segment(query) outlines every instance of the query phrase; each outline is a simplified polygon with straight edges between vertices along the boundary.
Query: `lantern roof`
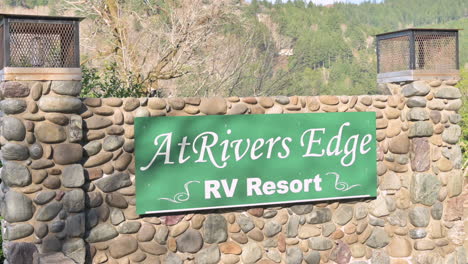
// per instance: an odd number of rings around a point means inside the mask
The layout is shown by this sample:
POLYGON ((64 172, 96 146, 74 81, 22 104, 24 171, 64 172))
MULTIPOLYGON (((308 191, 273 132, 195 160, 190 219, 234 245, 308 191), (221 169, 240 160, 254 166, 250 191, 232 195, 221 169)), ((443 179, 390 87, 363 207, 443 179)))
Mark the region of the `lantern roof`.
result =
POLYGON ((66 21, 81 21, 86 18, 84 17, 64 16, 57 16, 37 15, 32 15, 18 14, 0 13, 0 20, 2 20, 6 18, 21 19, 45 20, 50 21, 61 21, 59 20, 66 21))

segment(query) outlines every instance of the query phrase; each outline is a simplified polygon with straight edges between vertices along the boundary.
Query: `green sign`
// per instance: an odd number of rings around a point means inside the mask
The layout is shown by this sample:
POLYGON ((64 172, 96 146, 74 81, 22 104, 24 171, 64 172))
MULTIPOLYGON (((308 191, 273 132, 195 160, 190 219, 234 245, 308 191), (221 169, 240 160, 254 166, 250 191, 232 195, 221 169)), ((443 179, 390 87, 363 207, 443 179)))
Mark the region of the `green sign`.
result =
POLYGON ((236 115, 169 117, 140 117, 135 119, 136 185, 136 205, 138 214, 159 213, 247 206, 252 206, 364 197, 375 197, 377 186, 376 161, 375 112, 352 112, 350 113, 319 113, 264 115, 236 115))

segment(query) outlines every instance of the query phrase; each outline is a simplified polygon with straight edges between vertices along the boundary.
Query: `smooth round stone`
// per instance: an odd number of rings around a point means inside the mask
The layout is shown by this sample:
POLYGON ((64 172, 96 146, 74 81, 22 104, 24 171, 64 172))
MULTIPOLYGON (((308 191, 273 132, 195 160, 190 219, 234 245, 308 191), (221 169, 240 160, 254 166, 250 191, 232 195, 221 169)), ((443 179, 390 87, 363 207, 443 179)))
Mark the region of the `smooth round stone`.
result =
POLYGON ((126 221, 117 227, 118 232, 122 234, 128 234, 137 233, 141 226, 141 223, 137 221, 126 221))
POLYGON ((87 159, 85 163, 84 162, 84 167, 88 168, 98 166, 103 164, 111 160, 113 156, 112 153, 106 152, 96 155, 91 157, 87 159))
POLYGON ((366 242, 366 245, 372 248, 382 248, 389 244, 389 239, 388 235, 383 228, 377 227, 375 227, 366 242))
POLYGON ((33 170, 31 173, 31 177, 33 182, 37 184, 41 183, 47 176, 47 172, 44 170, 33 170))
POLYGON ((195 263, 198 264, 218 264, 221 256, 220 251, 217 245, 212 245, 210 246, 205 248, 199 251, 195 256, 195 263))
POLYGON ((264 240, 264 236, 262 232, 259 228, 256 227, 247 234, 249 238, 250 238, 256 241, 260 242, 264 240))
POLYGON ((75 213, 83 211, 85 206, 84 192, 80 189, 73 189, 73 190, 66 192, 63 198, 63 203, 64 207, 67 211, 71 213, 75 213))
POLYGON ((36 143, 29 147, 29 151, 31 158, 36 159, 40 159, 43 155, 43 149, 41 145, 42 144, 36 143))
POLYGON ((424 96, 428 94, 430 92, 431 88, 423 81, 416 81, 404 86, 402 90, 402 94, 406 97, 417 96, 424 96))
POLYGON ((109 135, 120 135, 124 134, 125 131, 123 127, 121 126, 116 125, 109 127, 106 129, 106 133, 109 135))
POLYGON ((134 149, 134 140, 128 140, 124 143, 123 147, 124 151, 128 152, 129 153, 133 153, 134 149))
POLYGON ((177 238, 177 249, 182 252, 194 253, 198 252, 201 248, 203 244, 203 239, 201 235, 198 231, 191 229, 189 229, 186 231, 181 235, 177 238))
POLYGON ((147 117, 151 115, 149 111, 145 108, 140 108, 136 110, 135 113, 135 117, 147 117))
POLYGON ((435 92, 435 96, 436 98, 449 99, 457 99, 462 97, 462 95, 459 88, 447 86, 442 86, 435 92))
POLYGON ((45 116, 46 120, 47 120, 55 124, 62 126, 66 125, 69 123, 69 119, 66 115, 58 113, 47 113, 45 116))
POLYGON ((112 225, 107 223, 103 223, 98 225, 92 229, 91 230, 86 240, 90 243, 94 243, 98 242, 107 241, 119 235, 118 234, 118 233, 112 225))
POLYGON ((285 105, 290 103, 289 97, 285 96, 277 96, 275 99, 276 102, 282 105, 285 105))
POLYGON ((76 96, 80 94, 81 90, 81 82, 79 81, 52 81, 51 84, 51 89, 56 93, 61 95, 65 95, 76 96))
POLYGON ((124 209, 128 207, 128 204, 124 197, 121 194, 117 193, 106 194, 106 201, 108 205, 114 207, 122 209, 124 209))
POLYGON ((59 143, 65 141, 67 137, 66 132, 64 127, 49 123, 43 122, 36 126, 35 131, 35 135, 38 140, 45 143, 59 143))
POLYGON ((162 245, 166 244, 166 242, 168 237, 169 231, 168 227, 163 225, 163 226, 158 227, 154 236, 154 240, 158 243, 162 245))
POLYGON ((321 237, 311 237, 308 242, 309 248, 316 250, 321 251, 327 250, 332 248, 334 243, 329 239, 321 237))
POLYGON ((167 253, 168 250, 166 246, 163 246, 158 244, 151 241, 152 242, 143 242, 139 243, 139 246, 141 250, 147 253, 154 255, 162 255, 166 253, 167 253))
POLYGON ((34 211, 33 205, 31 200, 26 196, 18 192, 11 190, 5 194, 4 203, 2 210, 2 215, 6 221, 10 223, 27 221, 30 220, 33 215, 34 211))
POLYGON ((92 208, 100 206, 102 204, 103 200, 102 196, 100 192, 88 192, 87 194, 89 198, 87 206, 92 207, 92 208))
POLYGON ((91 142, 90 142, 83 147, 84 150, 88 156, 92 156, 96 154, 101 150, 102 146, 100 142, 98 141, 93 141, 91 142))
POLYGON ((47 188, 52 189, 56 189, 60 187, 61 183, 59 177, 53 176, 49 176, 43 181, 43 185, 47 188))
POLYGON ((172 109, 177 110, 181 110, 183 109, 185 105, 185 101, 183 99, 179 98, 168 98, 168 102, 172 109))
POLYGON ((81 162, 83 149, 80 144, 66 143, 68 144, 61 144, 54 146, 53 159, 57 164, 64 165, 81 162))
POLYGON ((101 168, 93 168, 91 169, 87 169, 88 179, 91 181, 96 180, 102 177, 103 176, 103 172, 101 168))
POLYGON ((432 206, 431 211, 431 216, 436 220, 440 220, 442 218, 443 212, 443 204, 441 202, 437 201, 436 201, 434 205, 432 206))
POLYGON ((433 250, 435 247, 435 242, 431 240, 416 240, 414 244, 414 248, 417 250, 433 250))
POLYGON ((62 175, 62 182, 64 187, 72 188, 79 187, 80 187, 85 183, 84 170, 81 164, 75 164, 68 166, 64 167, 62 175))
POLYGON ((246 216, 241 214, 236 218, 239 225, 241 229, 244 233, 246 233, 253 229, 255 226, 252 220, 249 216, 246 216))
MULTIPOLYGON (((323 95, 324 96, 319 96, 319 100, 324 104, 331 105, 335 105, 339 104, 339 98, 337 96, 323 95)), ((368 101, 364 100, 365 102, 370 104, 371 101, 367 102, 368 101)), ((370 97, 369 98, 370 100, 370 97)))
POLYGON ((332 233, 336 231, 336 225, 331 222, 327 223, 326 223, 322 225, 322 235, 326 237, 330 236, 332 233))
POLYGON ((48 228, 47 224, 39 222, 36 222, 34 227, 35 233, 35 234, 38 238, 42 238, 46 236, 48 232, 48 228))
POLYGON ((456 125, 451 125, 451 126, 443 131, 442 135, 442 139, 446 142, 452 144, 456 144, 461 136, 461 130, 460 126, 456 125))
POLYGON ((200 98, 196 97, 187 97, 189 98, 184 98, 186 104, 194 105, 198 106, 200 104, 201 100, 200 98))
POLYGON ((458 111, 461 107, 463 105, 463 101, 461 99, 458 99, 454 100, 450 100, 445 106, 445 110, 452 111, 458 111))
POLYGON ((301 264, 303 259, 303 254, 300 248, 296 247, 291 247, 286 249, 286 262, 290 264, 301 264))
POLYGON ((45 159, 41 159, 39 160, 35 160, 30 164, 30 168, 35 170, 49 168, 54 166, 54 164, 51 160, 45 159))
POLYGON ((57 233, 62 231, 65 227, 65 221, 61 220, 57 220, 59 221, 54 221, 49 224, 49 228, 48 228, 50 232, 57 233))
POLYGON ((92 208, 86 212, 86 224, 87 228, 94 228, 99 222, 99 218, 98 211, 96 208, 92 208))
POLYGON ((136 240, 133 237, 129 236, 122 236, 118 238, 113 240, 109 246, 109 252, 112 257, 116 259, 117 259, 130 254, 134 252, 138 249, 138 244, 136 240))
POLYGON ((269 211, 265 211, 263 215, 263 217, 268 219, 271 218, 275 217, 277 215, 277 211, 273 210, 267 210, 269 211))
POLYGON ((114 112, 113 108, 105 107, 97 107, 92 109, 93 113, 98 115, 109 116, 114 114, 114 112))
POLYGON ((30 90, 26 83, 17 82, 13 81, 5 81, 0 84, 1 97, 26 97, 30 94, 30 90))
POLYGON ((428 120, 430 116, 429 115, 425 108, 411 108, 411 109, 407 114, 407 119, 413 121, 421 121, 428 120))
POLYGON ((201 100, 200 107, 200 111, 205 114, 210 115, 221 115, 226 113, 227 105, 225 99, 221 97, 213 97, 209 98, 204 98, 201 100))
POLYGON ((1 148, 2 158, 5 160, 24 160, 28 159, 29 155, 29 152, 27 147, 25 146, 13 143, 7 143, 1 148))
POLYGON ((137 235, 137 239, 141 242, 144 242, 149 241, 153 239, 156 231, 153 225, 148 223, 143 223, 143 224, 137 235))
POLYGON ((2 121, 2 134, 5 139, 11 141, 20 141, 24 140, 26 134, 26 130, 24 124, 19 119, 12 117, 4 117, 2 121))
POLYGON ((312 204, 303 204, 301 205, 295 205, 290 208, 295 214, 300 215, 308 214, 308 213, 312 212, 313 208, 314 208, 312 204))
POLYGON ((268 221, 265 225, 263 231, 267 237, 272 237, 278 233, 282 230, 282 226, 276 222, 274 221, 268 221))
POLYGON ((62 252, 68 257, 75 261, 77 263, 85 263, 86 257, 86 246, 84 240, 81 238, 70 238, 72 239, 67 239, 63 244, 62 248, 62 252))
POLYGON ((128 112, 132 111, 139 107, 140 105, 140 101, 138 99, 134 98, 129 98, 127 99, 126 99, 124 104, 123 109, 128 112))
POLYGON ((86 126, 89 129, 93 130, 105 128, 111 125, 112 125, 112 121, 108 118, 100 116, 93 116, 85 120, 86 126))
POLYGON ((4 239, 9 240, 15 240, 20 239, 26 237, 30 235, 34 232, 34 228, 30 224, 24 223, 20 223, 22 224, 11 225, 7 225, 6 230, 4 230, 4 239))
POLYGON ((55 191, 41 191, 35 196, 34 201, 36 204, 41 205, 45 204, 52 200, 56 195, 55 191))
POLYGON ((104 192, 113 192, 119 189, 130 186, 132 183, 130 180, 130 175, 127 173, 115 173, 115 174, 105 177, 99 179, 94 182, 97 187, 104 192))
POLYGON ((413 229, 409 231, 409 234, 412 239, 418 239, 426 237, 427 233, 425 229, 419 228, 415 229, 413 229))
POLYGON ((117 136, 109 136, 105 138, 102 145, 104 150, 109 151, 113 151, 119 148, 123 145, 125 141, 123 137, 117 136))
POLYGON ((164 99, 160 98, 159 98, 153 97, 155 98, 149 98, 148 103, 148 107, 151 109, 157 110, 161 110, 166 108, 166 103, 164 99))
POLYGON ((124 153, 114 162, 114 166, 116 170, 122 171, 126 169, 132 160, 132 155, 128 153, 124 153))
POLYGON ((419 206, 414 208, 410 209, 409 214, 409 218, 411 223, 416 227, 424 227, 428 226, 430 219, 430 210, 425 207, 419 206))
POLYGON ((1 101, 0 102, 0 109, 3 113, 8 114, 18 114, 23 112, 26 110, 27 106, 26 102, 24 100, 14 99, 5 99, 1 101))
POLYGON ((226 241, 227 237, 227 221, 222 215, 212 214, 206 218, 203 225, 204 229, 204 236, 205 242, 210 243, 217 243, 226 241))
MULTIPOLYGON (((304 261, 308 264, 318 264, 320 263, 320 259, 321 257, 319 252, 317 251, 313 251, 308 254, 309 255, 304 256, 304 261)), ((365 251, 365 249, 362 250, 365 251)), ((365 254, 361 255, 364 256, 364 255, 365 254)))
POLYGON ((114 208, 111 208, 110 211, 110 220, 113 225, 118 225, 123 222, 125 221, 125 217, 122 211, 118 209, 114 208))
POLYGON ((97 140, 101 139, 105 137, 105 133, 102 131, 90 131, 92 132, 88 132, 86 138, 90 141, 97 140))
POLYGON ((311 213, 306 216, 306 219, 308 223, 313 224, 318 224, 325 223, 331 220, 332 216, 331 210, 328 208, 315 208, 311 213))
POLYGON ((409 130, 408 137, 428 137, 433 135, 434 128, 433 127, 432 123, 423 121, 417 121, 411 125, 409 130))
POLYGON ((28 169, 23 165, 19 163, 15 162, 7 162, 3 164, 5 165, 1 171, 1 177, 3 181, 7 186, 14 187, 23 187, 29 185, 31 182, 31 176, 28 169))
POLYGON ((336 223, 343 226, 351 220, 353 216, 353 207, 346 205, 341 205, 335 212, 333 219, 335 223, 336 223))
POLYGON ((230 115, 238 115, 243 114, 248 111, 248 107, 244 104, 240 103, 239 104, 235 104, 232 108, 227 111, 227 114, 230 115))
POLYGON ((39 100, 38 105, 41 110, 45 112, 54 112, 69 113, 76 112, 81 108, 82 104, 81 100, 77 98, 68 96, 44 96, 39 100))
POLYGON ((426 98, 425 97, 421 97, 415 96, 417 97, 412 97, 408 99, 406 103, 408 107, 412 108, 413 107, 425 107, 427 102, 426 98))
POLYGON ((31 95, 32 99, 36 101, 40 98, 42 94, 42 90, 43 86, 41 82, 37 82, 33 84, 31 88, 31 95))
MULTIPOLYGON (((411 196, 411 200, 415 203, 421 203, 425 205, 432 205, 436 202, 437 198, 438 192, 441 186, 441 182, 439 180, 435 175, 427 173, 417 173, 413 175, 410 187, 411 196)), ((418 209, 419 211, 423 211, 425 209, 418 209)))
POLYGON ((243 247, 243 251, 241 255, 242 261, 244 263, 255 263, 262 258, 262 249, 255 243, 250 243, 243 247))
POLYGON ((263 107, 265 108, 269 108, 273 106, 274 104, 274 102, 272 98, 268 97, 260 97, 258 100, 259 104, 263 107))

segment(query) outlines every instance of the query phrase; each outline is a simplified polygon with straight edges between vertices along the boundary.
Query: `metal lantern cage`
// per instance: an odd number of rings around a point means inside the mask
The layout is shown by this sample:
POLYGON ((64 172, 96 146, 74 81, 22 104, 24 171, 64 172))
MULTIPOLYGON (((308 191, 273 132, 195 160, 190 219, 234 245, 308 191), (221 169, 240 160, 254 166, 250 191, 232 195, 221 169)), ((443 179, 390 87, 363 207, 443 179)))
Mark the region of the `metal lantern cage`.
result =
POLYGON ((76 17, 31 16, 24 15, 0 14, 0 70, 8 67, 17 68, 79 68, 79 22, 83 19, 76 17))
POLYGON ((458 29, 420 29, 412 28, 399 31, 385 33, 377 35, 377 63, 378 81, 381 83, 386 82, 409 81, 432 78, 447 79, 458 77, 459 62, 458 29))

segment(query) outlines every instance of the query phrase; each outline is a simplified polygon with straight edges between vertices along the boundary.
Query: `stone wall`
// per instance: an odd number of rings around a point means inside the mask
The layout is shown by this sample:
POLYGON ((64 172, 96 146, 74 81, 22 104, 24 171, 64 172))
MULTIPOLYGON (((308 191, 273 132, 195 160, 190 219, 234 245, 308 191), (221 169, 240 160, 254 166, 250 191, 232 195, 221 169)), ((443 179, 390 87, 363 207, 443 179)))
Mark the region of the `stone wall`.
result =
POLYGON ((362 96, 275 97, 217 98, 102 98, 79 99, 80 82, 51 81, 45 82, 5 82, 1 84, 2 99, 0 107, 4 114, 1 126, 2 179, 0 199, 5 250, 9 263, 114 263, 309 263, 354 263, 403 264, 466 263, 466 252, 462 245, 465 235, 463 228, 461 153, 457 143, 461 133, 457 111, 462 104, 460 91, 454 87, 455 81, 416 82, 408 84, 386 84, 392 95, 362 96), (379 186, 377 199, 348 200, 274 207, 216 210, 175 215, 152 215, 141 217, 135 213, 134 118, 142 116, 163 116, 227 114, 268 114, 318 112, 348 112, 352 111, 373 111, 377 113, 377 134, 378 146, 377 161, 379 186))

